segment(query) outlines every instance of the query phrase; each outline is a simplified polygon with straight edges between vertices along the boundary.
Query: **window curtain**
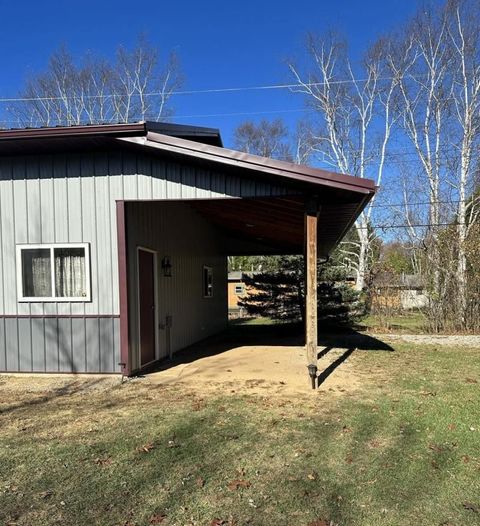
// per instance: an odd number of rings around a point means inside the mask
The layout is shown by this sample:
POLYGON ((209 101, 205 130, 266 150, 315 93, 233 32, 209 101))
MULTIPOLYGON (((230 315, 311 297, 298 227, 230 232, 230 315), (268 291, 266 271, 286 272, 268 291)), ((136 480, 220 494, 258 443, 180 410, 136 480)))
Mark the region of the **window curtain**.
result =
POLYGON ((86 296, 85 255, 84 248, 62 248, 54 250, 55 268, 55 289, 57 297, 82 297, 86 296))
POLYGON ((51 297, 52 293, 51 282, 51 272, 50 249, 29 249, 22 251, 23 293, 24 297, 51 297))

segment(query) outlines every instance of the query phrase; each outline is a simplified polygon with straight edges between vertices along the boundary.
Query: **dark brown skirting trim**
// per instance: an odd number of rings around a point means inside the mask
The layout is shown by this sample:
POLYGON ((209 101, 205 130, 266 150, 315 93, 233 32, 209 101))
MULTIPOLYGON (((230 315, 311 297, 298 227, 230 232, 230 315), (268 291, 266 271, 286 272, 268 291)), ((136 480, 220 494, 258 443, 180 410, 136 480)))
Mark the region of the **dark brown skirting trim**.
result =
POLYGON ((38 375, 42 374, 47 375, 78 375, 106 375, 110 376, 114 375, 116 376, 120 376, 123 374, 120 372, 90 372, 76 371, 72 372, 64 371, 35 371, 37 370, 29 371, 22 371, 4 370, 0 370, 0 374, 13 375, 23 374, 26 375, 33 374, 38 375))
POLYGON ((53 314, 39 315, 0 315, 0 319, 30 319, 34 318, 37 319, 52 318, 73 319, 71 318, 80 319, 85 319, 83 318, 92 319, 100 319, 98 318, 107 319, 115 319, 120 318, 120 315, 115 314, 107 315, 103 314, 95 315, 57 315, 53 314))

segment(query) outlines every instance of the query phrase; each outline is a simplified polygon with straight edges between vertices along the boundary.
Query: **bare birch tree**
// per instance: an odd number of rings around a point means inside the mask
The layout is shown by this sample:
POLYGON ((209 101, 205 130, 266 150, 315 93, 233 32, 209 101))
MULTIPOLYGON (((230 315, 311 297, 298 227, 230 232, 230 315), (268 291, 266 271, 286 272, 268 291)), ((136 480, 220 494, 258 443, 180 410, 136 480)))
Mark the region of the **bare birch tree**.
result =
MULTIPOLYGON (((361 64, 355 67, 349 58, 346 43, 333 35, 321 38, 309 36, 307 46, 310 62, 307 72, 301 72, 294 63, 289 63, 289 68, 300 87, 294 91, 303 93, 317 116, 316 131, 313 136, 314 151, 320 162, 341 172, 359 177, 372 177, 379 186, 383 177, 388 144, 396 117, 392 109, 397 81, 396 77, 386 79, 382 43, 371 49, 361 64)), ((356 287, 359 291, 365 287, 370 253, 370 247, 375 234, 371 228, 372 201, 356 223, 358 241, 349 241, 350 247, 345 247, 345 255, 356 274, 356 287)))
MULTIPOLYGON (((431 299, 432 317, 436 324, 446 320, 447 314, 455 319, 455 326, 465 328, 468 305, 466 244, 469 232, 478 216, 478 200, 468 200, 473 192, 476 172, 478 167, 478 153, 480 130, 480 42, 478 34, 479 10, 477 3, 466 0, 448 0, 442 8, 422 9, 391 46, 387 61, 391 74, 397 76, 401 103, 397 108, 403 136, 413 148, 427 192, 428 210, 428 225, 426 233, 411 226, 409 230, 412 237, 423 243, 432 279, 431 299), (452 221, 452 214, 455 218, 456 238, 448 237, 450 244, 448 252, 443 246, 445 225, 452 221), (446 256, 452 256, 447 265, 446 256), (451 304, 457 305, 454 313, 451 304)), ((409 203, 406 199, 406 220, 410 217, 409 203)))
POLYGON ((170 115, 171 109, 168 104, 172 94, 181 84, 180 70, 176 56, 172 53, 165 62, 161 62, 158 50, 151 46, 144 38, 140 38, 136 46, 131 50, 119 47, 114 61, 110 62, 90 54, 77 64, 67 49, 62 48, 53 54, 45 71, 30 78, 19 95, 19 101, 10 105, 7 111, 15 120, 19 126, 44 126, 89 124, 113 122, 128 122, 136 120, 164 120, 170 115))

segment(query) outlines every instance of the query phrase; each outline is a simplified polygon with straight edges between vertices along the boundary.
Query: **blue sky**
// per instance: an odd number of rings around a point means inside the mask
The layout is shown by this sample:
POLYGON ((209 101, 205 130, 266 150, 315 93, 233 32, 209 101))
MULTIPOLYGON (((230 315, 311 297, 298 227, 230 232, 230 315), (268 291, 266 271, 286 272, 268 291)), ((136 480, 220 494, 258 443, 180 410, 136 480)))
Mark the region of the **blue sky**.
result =
MULTIPOLYGON (((1 25, 0 38, 0 96, 11 96, 16 94, 27 76, 44 68, 51 53, 64 43, 76 57, 90 51, 111 57, 118 44, 131 46, 139 33, 145 33, 152 44, 167 52, 173 49, 179 55, 185 78, 184 89, 199 89, 252 86, 283 83, 292 81, 284 62, 290 57, 302 61, 305 34, 310 31, 320 33, 334 27, 347 36, 352 50, 360 54, 372 41, 410 16, 421 2, 415 0, 330 0, 260 1, 244 0, 240 2, 152 1, 133 2, 121 0, 111 1, 24 1, 0 0, 1 25)), ((211 94, 179 95, 173 99, 177 122, 217 127, 221 129, 226 145, 231 145, 232 131, 244 119, 283 117, 291 126, 300 115, 303 102, 299 96, 280 90, 211 94), (263 115, 202 116, 207 115, 267 112, 263 115)))

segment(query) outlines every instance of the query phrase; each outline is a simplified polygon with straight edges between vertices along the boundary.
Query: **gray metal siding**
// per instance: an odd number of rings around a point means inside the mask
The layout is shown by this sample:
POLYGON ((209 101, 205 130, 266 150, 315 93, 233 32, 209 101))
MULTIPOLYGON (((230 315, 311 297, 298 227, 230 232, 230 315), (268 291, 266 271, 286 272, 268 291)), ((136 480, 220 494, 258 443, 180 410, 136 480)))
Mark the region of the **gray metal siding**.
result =
MULTIPOLYGON (((118 329, 111 329, 107 322, 89 318, 74 318, 64 322, 63 316, 118 316, 119 308, 116 200, 150 200, 243 197, 287 194, 286 188, 226 175, 218 171, 207 170, 139 153, 114 151, 108 153, 47 155, 0 158, 0 314, 21 318, 4 318, 0 324, 0 370, 51 371, 83 371, 90 372, 118 370, 118 329), (16 245, 23 243, 50 243, 85 242, 90 244, 92 301, 75 303, 49 302, 19 303, 17 297, 16 245), (58 320, 42 316, 60 316, 58 320), (32 321, 26 321, 25 316, 32 316, 32 321)), ((177 336, 179 345, 187 344, 192 338, 177 336)), ((206 322, 200 322, 194 331, 199 332, 206 322)), ((155 228, 152 217, 147 229, 155 228)), ((174 278, 171 283, 181 287, 174 278)), ((113 326, 119 326, 116 318, 113 326)))
POLYGON ((111 317, 91 318, 77 318, 67 317, 27 318, 0 318, 0 371, 17 372, 47 372, 108 373, 121 372, 118 365, 120 352, 119 347, 119 319, 111 317))

